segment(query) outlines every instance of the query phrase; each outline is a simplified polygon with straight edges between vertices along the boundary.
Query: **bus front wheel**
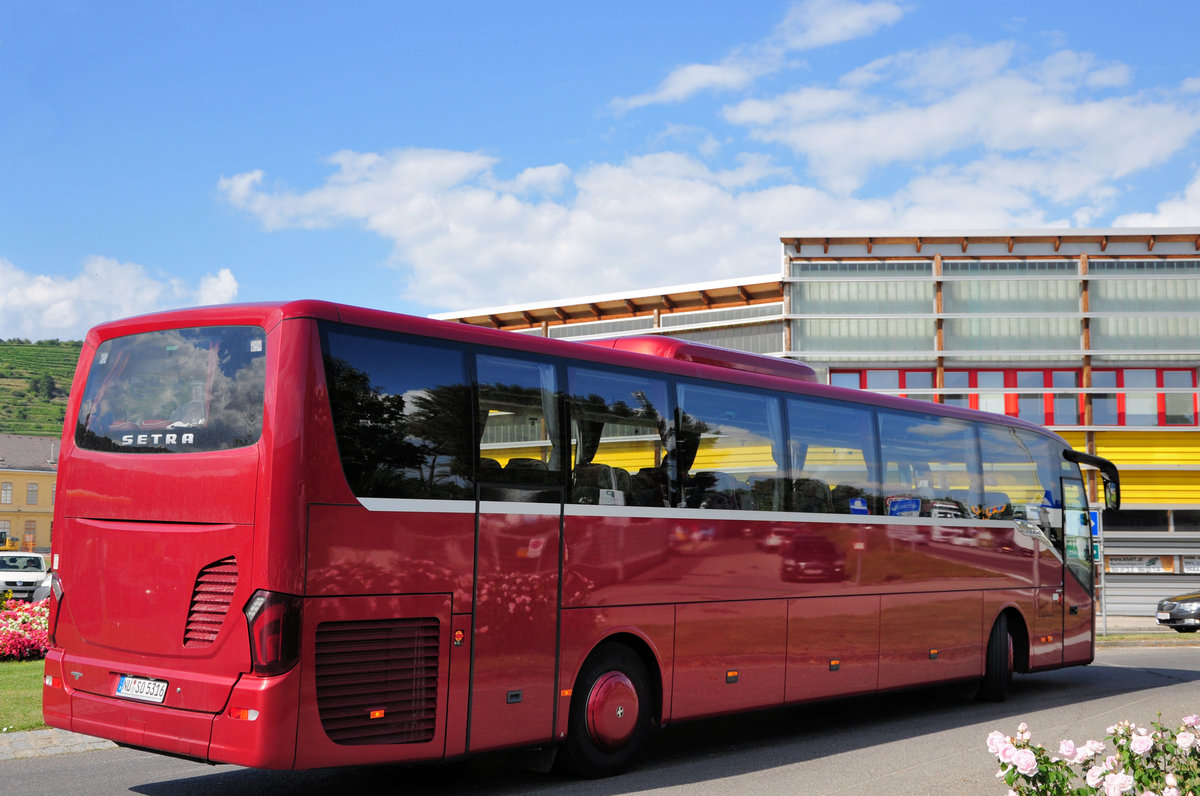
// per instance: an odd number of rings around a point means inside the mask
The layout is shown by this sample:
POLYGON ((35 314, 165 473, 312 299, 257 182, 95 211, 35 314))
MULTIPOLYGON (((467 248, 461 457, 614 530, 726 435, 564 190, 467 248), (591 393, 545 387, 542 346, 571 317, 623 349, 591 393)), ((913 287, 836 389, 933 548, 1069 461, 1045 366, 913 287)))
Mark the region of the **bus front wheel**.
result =
POLYGON ((649 733, 652 711, 649 696, 649 680, 645 666, 639 656, 625 645, 609 644, 598 649, 586 662, 577 679, 572 697, 568 731, 561 761, 567 770, 577 775, 590 778, 604 777, 620 773, 630 766, 649 733))
POLYGON ((985 670, 979 697, 985 701, 1000 702, 1006 699, 1009 684, 1012 678, 1014 653, 1012 637, 1008 629, 1007 616, 1002 613, 997 618, 992 628, 986 651, 985 670))

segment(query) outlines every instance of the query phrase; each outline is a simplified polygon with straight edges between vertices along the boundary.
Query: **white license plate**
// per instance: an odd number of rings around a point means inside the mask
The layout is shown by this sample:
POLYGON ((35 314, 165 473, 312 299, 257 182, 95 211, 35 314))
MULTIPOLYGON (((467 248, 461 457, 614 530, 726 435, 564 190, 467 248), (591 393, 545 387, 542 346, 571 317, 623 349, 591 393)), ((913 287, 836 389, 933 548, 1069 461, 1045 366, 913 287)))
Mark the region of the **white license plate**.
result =
POLYGON ((163 703, 169 682, 158 680, 122 675, 119 680, 115 695, 150 702, 163 703))
POLYGON ((1156 616, 1158 620, 1169 620, 1171 616, 1169 612, 1157 612, 1156 616))

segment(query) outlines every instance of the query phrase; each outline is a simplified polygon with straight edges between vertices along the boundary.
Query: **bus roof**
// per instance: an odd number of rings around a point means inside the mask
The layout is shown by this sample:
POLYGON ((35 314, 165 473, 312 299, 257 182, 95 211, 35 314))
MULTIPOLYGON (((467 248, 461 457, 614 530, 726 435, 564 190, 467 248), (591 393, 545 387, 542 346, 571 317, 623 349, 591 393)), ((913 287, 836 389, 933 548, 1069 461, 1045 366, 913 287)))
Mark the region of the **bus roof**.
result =
POLYGON ((579 341, 545 338, 472 325, 305 298, 301 300, 205 306, 159 312, 100 324, 88 332, 87 343, 93 347, 106 339, 183 324, 194 326, 237 324, 257 324, 269 330, 285 319, 308 318, 501 347, 581 360, 747 383, 841 401, 990 422, 1038 431, 1067 443, 1058 435, 1038 425, 1019 418, 819 383, 812 367, 798 361, 711 346, 677 338, 643 335, 599 340, 579 341), (658 360, 658 364, 647 364, 647 356, 658 360))

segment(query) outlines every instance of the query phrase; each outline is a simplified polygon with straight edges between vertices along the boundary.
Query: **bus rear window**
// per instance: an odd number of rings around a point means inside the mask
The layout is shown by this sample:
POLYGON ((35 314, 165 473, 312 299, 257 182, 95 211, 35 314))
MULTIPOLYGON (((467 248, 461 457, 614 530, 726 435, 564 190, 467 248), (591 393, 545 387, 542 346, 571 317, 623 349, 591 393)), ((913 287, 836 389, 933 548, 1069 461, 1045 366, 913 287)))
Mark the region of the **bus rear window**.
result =
POLYGON ((130 453, 179 453, 224 450, 254 444, 261 434, 265 383, 265 335, 261 327, 227 326, 167 330, 111 339, 99 345, 89 372, 75 430, 75 443, 84 449, 130 453))

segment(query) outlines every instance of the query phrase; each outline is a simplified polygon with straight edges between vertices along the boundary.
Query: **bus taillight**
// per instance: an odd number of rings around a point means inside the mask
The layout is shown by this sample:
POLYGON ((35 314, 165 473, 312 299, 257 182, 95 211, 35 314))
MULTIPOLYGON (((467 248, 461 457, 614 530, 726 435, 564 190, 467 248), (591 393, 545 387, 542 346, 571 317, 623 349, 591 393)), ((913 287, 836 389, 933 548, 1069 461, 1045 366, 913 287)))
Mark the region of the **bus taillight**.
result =
POLYGON ((300 631, 301 597, 262 590, 257 590, 244 608, 248 626, 254 674, 261 676, 272 676, 284 673, 298 663, 300 652, 300 631))

